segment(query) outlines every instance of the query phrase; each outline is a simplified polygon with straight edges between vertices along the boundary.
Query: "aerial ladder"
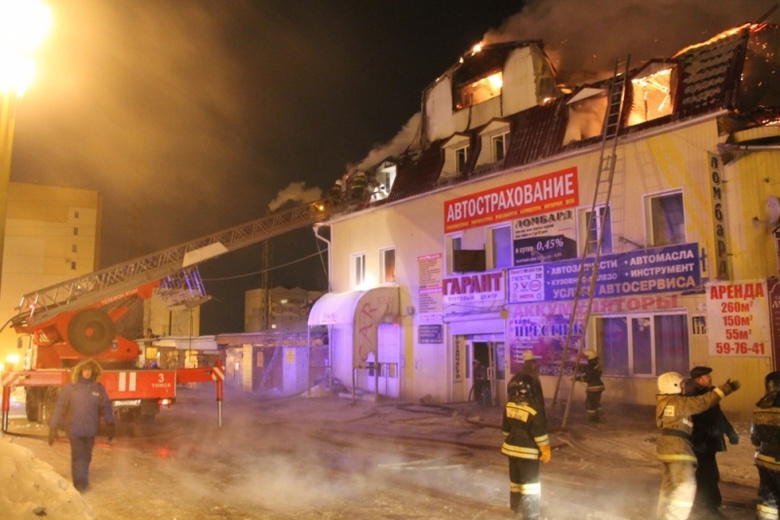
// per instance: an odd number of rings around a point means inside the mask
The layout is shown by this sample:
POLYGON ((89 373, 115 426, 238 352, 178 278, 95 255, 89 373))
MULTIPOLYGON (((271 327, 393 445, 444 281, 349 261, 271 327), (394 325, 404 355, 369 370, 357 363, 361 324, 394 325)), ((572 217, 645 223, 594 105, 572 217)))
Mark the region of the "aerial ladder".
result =
POLYGON ((158 294, 167 305, 194 307, 208 300, 198 269, 201 262, 269 239, 287 232, 326 220, 334 209, 332 200, 320 200, 270 214, 261 218, 148 255, 87 274, 23 295, 16 313, 4 326, 11 325, 19 334, 28 334, 35 346, 29 368, 0 375, 0 384, 3 388, 3 431, 7 425, 8 397, 11 386, 26 386, 28 396, 27 411, 28 419, 37 421, 42 412, 41 406, 51 406, 52 394, 69 380, 68 368, 87 357, 100 362, 106 369, 103 379, 112 401, 147 396, 141 387, 145 385, 174 392, 176 383, 214 381, 225 379, 221 367, 202 369, 178 369, 171 375, 160 369, 151 375, 135 370, 141 350, 136 342, 116 334, 116 323, 128 313, 132 303, 158 294))
POLYGON ((607 106, 604 118, 599 160, 594 193, 587 221, 588 237, 595 231, 596 241, 587 240, 582 250, 573 304, 563 349, 560 369, 552 404, 557 402, 558 395, 562 379, 566 372, 569 350, 576 349, 572 374, 572 382, 561 426, 566 427, 574 392, 574 379, 585 342, 585 338, 595 293, 606 222, 609 217, 610 204, 617 158, 618 137, 624 105, 630 58, 623 60, 617 60, 607 95, 607 106), (575 335, 579 338, 575 345, 575 335))

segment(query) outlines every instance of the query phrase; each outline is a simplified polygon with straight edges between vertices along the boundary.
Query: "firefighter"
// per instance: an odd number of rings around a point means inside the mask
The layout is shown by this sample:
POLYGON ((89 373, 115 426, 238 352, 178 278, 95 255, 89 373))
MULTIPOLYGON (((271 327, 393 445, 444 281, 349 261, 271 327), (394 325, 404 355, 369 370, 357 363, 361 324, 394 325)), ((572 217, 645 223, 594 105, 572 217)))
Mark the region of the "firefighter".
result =
POLYGON ((71 468, 74 487, 82 493, 89 488, 89 470, 95 438, 99 429, 101 418, 105 421, 107 434, 109 441, 113 439, 115 428, 112 407, 104 386, 99 381, 103 370, 95 360, 86 360, 76 365, 71 372, 71 383, 65 386, 59 394, 49 426, 49 446, 53 445, 57 438, 59 429, 64 429, 69 437, 71 449, 71 468))
POLYGON ((534 395, 536 400, 535 404, 537 404, 541 409, 545 409, 545 403, 542 386, 539 377, 539 367, 538 362, 530 348, 523 351, 523 363, 519 372, 513 376, 508 384, 507 389, 514 382, 518 382, 523 375, 531 376, 534 381, 534 395))
POLYGON ((751 442, 758 448, 755 455, 755 463, 759 476, 757 511, 757 519, 778 519, 778 508, 780 504, 780 371, 775 371, 768 374, 765 378, 765 395, 756 403, 751 428, 751 442))
POLYGON ((656 415, 656 422, 661 432, 657 442, 656 450, 659 459, 663 465, 663 477, 658 505, 657 516, 661 520, 687 519, 691 511, 696 491, 695 469, 697 460, 692 446, 691 437, 693 422, 691 416, 702 412, 718 404, 721 399, 740 388, 740 382, 730 380, 709 392, 696 396, 686 396, 682 395, 684 381, 682 376, 675 372, 668 372, 659 376, 656 415))
POLYGON ((587 363, 579 366, 579 373, 577 380, 587 383, 585 404, 587 413, 588 420, 592 422, 599 422, 603 416, 601 405, 601 396, 605 389, 602 379, 602 369, 598 355, 594 349, 588 348, 584 353, 587 359, 587 363))
POLYGON ((521 375, 508 384, 508 401, 503 413, 502 428, 504 439, 501 452, 508 456, 510 487, 510 507, 517 517, 526 520, 538 520, 540 516, 541 485, 540 480, 540 461, 546 463, 552 458, 549 438, 547 434, 546 416, 543 408, 539 408, 535 403, 538 397, 534 395, 535 383, 530 375, 521 375))
MULTIPOLYGON (((739 441, 739 436, 721 409, 720 404, 716 405, 701 413, 693 416, 692 444, 697 459, 696 476, 697 487, 694 503, 694 511, 699 512, 709 519, 724 518, 719 509, 722 503, 722 497, 718 487, 719 481, 719 470, 716 457, 716 453, 727 450, 724 435, 728 437, 730 444, 737 445, 739 441)), ((711 367, 697 366, 690 371, 690 379, 686 379, 684 385, 684 395, 699 395, 712 391, 711 367)))

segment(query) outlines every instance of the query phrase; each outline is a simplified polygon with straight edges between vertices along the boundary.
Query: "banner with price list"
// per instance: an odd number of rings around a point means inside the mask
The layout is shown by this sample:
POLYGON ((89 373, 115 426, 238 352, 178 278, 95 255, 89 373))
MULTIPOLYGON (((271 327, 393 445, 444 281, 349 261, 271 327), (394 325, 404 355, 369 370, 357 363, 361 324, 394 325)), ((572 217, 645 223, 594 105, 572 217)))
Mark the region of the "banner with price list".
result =
POLYGON ((769 356, 771 352, 771 342, 767 285, 765 279, 739 282, 714 282, 706 285, 707 299, 707 328, 710 356, 769 356))

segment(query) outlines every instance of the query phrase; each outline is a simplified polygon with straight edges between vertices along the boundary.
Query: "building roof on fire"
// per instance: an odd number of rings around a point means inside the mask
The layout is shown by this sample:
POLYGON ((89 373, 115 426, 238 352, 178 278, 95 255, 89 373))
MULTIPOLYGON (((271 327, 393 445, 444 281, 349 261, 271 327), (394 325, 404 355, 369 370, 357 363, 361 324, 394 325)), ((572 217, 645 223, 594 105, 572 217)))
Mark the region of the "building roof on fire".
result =
MULTIPOLYGON (((670 59, 653 61, 676 67, 675 77, 677 94, 673 112, 662 117, 621 129, 623 135, 723 110, 739 112, 740 82, 753 35, 769 29, 777 31, 778 26, 766 24, 747 24, 720 34, 705 42, 683 49, 670 59)), ((461 182, 498 171, 525 165, 575 149, 591 146, 601 141, 601 136, 593 137, 563 144, 569 117, 568 104, 584 89, 608 90, 612 77, 605 80, 584 86, 548 102, 505 117, 509 124, 510 133, 506 156, 502 162, 474 166, 474 160, 469 161, 461 174, 450 182, 461 182)), ((416 155, 399 158, 397 176, 390 195, 384 202, 391 202, 421 194, 441 186, 439 176, 444 164, 444 139, 432 142, 416 155)), ((468 129, 472 155, 479 153, 481 127, 468 129)), ((631 83, 629 80, 624 113, 621 121, 627 122, 627 112, 631 105, 631 83)), ((780 106, 768 106, 748 107, 765 115, 768 109, 780 114, 780 106)), ((650 62, 630 71, 629 79, 636 77, 651 66, 650 62)))

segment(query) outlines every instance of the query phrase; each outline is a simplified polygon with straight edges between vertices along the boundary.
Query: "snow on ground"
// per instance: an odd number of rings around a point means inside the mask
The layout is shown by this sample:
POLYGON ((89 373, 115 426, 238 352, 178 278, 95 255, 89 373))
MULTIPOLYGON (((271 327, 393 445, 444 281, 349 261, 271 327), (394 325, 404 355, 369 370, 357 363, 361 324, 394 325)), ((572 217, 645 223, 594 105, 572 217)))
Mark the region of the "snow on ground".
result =
POLYGON ((69 481, 62 477, 52 467, 35 456, 31 450, 15 443, 14 438, 6 435, 0 441, 0 489, 4 490, 0 496, 0 518, 7 520, 45 518, 53 518, 59 520, 87 520, 96 518, 91 507, 69 481))

